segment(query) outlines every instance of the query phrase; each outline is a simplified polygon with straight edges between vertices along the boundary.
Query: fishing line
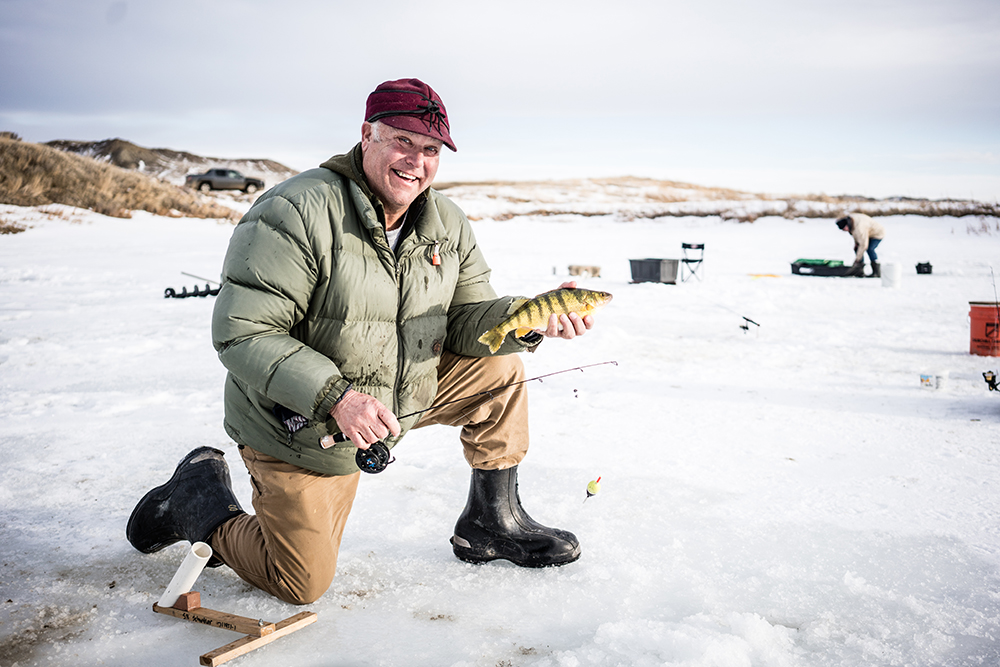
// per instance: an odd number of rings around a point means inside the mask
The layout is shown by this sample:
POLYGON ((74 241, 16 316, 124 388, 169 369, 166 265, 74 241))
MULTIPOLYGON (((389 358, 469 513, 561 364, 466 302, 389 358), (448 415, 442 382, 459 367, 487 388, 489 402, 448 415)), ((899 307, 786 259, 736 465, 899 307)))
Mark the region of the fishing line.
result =
POLYGON ((759 328, 760 324, 736 311, 726 306, 716 302, 703 296, 698 295, 696 298, 700 298, 709 303, 739 316, 745 322, 739 326, 746 334, 749 330, 749 325, 752 324, 759 328))
MULTIPOLYGON (((533 381, 542 381, 546 378, 578 370, 582 372, 588 368, 606 365, 618 365, 617 361, 608 361, 574 367, 557 371, 496 387, 473 394, 448 401, 398 417, 401 420, 463 401, 485 396, 484 400, 462 412, 459 416, 448 425, 454 425, 507 390, 512 389, 533 381)), ((390 463, 394 461, 390 456, 389 449, 381 439, 371 445, 367 450, 358 449, 356 456, 356 462, 361 470, 370 473, 379 473, 390 463)), ((333 443, 342 443, 348 441, 347 436, 341 431, 333 436, 333 443)))
POLYGON ((219 282, 201 277, 196 275, 181 271, 182 275, 184 275, 195 278, 199 280, 203 280, 208 282, 217 284, 222 285, 219 282))

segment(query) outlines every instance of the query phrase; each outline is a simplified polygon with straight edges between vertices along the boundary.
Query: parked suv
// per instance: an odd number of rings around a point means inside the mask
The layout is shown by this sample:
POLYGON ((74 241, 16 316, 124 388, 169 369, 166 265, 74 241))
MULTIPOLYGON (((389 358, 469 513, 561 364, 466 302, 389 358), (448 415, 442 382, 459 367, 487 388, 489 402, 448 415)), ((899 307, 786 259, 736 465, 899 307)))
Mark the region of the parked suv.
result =
POLYGON ((235 170, 218 168, 209 170, 203 174, 190 174, 185 177, 185 186, 207 192, 213 190, 242 190, 248 194, 252 194, 264 188, 264 182, 260 179, 244 176, 235 170))

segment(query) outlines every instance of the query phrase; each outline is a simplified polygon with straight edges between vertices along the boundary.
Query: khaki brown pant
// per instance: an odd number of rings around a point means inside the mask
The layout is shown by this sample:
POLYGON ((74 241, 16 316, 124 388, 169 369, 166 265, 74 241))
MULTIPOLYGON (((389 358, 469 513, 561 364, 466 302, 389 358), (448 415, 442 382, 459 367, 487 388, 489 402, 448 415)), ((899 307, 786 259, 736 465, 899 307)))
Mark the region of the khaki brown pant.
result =
MULTIPOLYGON (((241 452, 253 486, 252 502, 257 515, 242 515, 228 521, 213 533, 210 542, 217 556, 247 582, 287 602, 300 605, 313 602, 326 592, 335 574, 338 550, 359 482, 360 472, 345 476, 321 475, 244 447, 241 452)), ((415 428, 433 424, 462 426, 461 439, 466 459, 474 469, 504 469, 519 464, 528 450, 527 393, 523 384, 497 393, 491 401, 487 396, 434 409, 424 414, 415 428)), ((441 404, 525 379, 524 367, 516 355, 481 358, 462 357, 445 351, 438 367, 438 392, 435 404, 441 404)))

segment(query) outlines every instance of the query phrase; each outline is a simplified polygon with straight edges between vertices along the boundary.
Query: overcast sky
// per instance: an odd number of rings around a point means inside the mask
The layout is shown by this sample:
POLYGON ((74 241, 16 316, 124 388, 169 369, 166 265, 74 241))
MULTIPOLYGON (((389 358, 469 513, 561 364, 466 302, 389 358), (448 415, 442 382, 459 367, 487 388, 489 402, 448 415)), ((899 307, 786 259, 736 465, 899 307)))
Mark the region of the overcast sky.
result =
POLYGON ((16 131, 27 141, 125 139, 150 148, 171 148, 213 157, 262 157, 305 170, 358 141, 366 96, 381 81, 406 77, 422 78, 444 97, 459 153, 444 155, 438 180, 636 175, 771 192, 1000 198, 1000 0, 606 0, 446 1, 357 3, 326 0, 169 0, 0 0, 0 130, 16 131))

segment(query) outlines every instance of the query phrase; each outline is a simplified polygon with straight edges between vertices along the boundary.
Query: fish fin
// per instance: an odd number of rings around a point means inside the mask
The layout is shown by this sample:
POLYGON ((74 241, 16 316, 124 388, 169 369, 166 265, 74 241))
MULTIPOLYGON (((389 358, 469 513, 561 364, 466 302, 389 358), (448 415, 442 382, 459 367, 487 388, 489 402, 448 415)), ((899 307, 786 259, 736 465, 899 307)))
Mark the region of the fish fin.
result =
POLYGON ((497 352, 502 345, 505 337, 506 337, 506 332, 502 331, 498 328, 495 328, 488 331, 479 337, 478 342, 488 346, 491 353, 497 352))
POLYGON ((531 299, 523 298, 515 298, 512 302, 508 308, 506 313, 508 316, 511 315, 521 308, 521 307, 531 299))
POLYGON ((534 330, 530 327, 520 327, 515 330, 515 336, 520 338, 526 335, 530 332, 534 330))

